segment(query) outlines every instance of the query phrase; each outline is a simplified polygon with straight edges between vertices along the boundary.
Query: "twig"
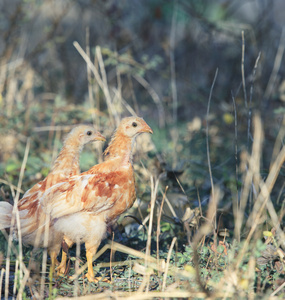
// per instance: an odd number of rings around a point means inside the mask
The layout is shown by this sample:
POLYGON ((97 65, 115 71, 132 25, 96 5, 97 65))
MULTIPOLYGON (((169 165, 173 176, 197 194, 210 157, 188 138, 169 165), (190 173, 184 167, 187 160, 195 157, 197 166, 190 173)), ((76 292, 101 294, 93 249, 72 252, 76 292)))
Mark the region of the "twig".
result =
POLYGON ((278 175, 283 164, 285 160, 285 146, 283 146, 283 147, 276 159, 269 173, 265 183, 262 187, 259 193, 258 197, 256 201, 256 205, 262 203, 261 207, 260 208, 255 216, 251 218, 253 222, 250 226, 250 231, 239 254, 236 264, 236 269, 238 268, 248 247, 250 239, 255 231, 255 230, 259 223, 260 218, 266 205, 269 198, 269 196, 275 183, 278 175))
MULTIPOLYGON (((92 71, 99 86, 103 92, 105 97, 110 116, 112 125, 114 125, 114 117, 116 114, 112 104, 112 100, 109 91, 108 87, 105 82, 101 79, 100 75, 97 69, 88 56, 81 47, 78 42, 75 41, 73 44, 74 46, 85 61, 90 69, 92 71)), ((95 53, 100 55, 101 52, 98 49, 95 53)), ((102 67, 104 71, 104 67, 102 65, 102 67)), ((99 57, 97 55, 98 59, 99 61, 99 57)), ((101 71, 102 73, 102 68, 101 71)))
MULTIPOLYGON (((218 73, 218 69, 217 68, 215 74, 214 78, 210 91, 208 102, 206 120, 206 137, 207 155, 208 165, 210 178, 212 191, 211 193, 213 198, 215 193, 211 167, 209 143, 209 117, 210 105, 212 97, 213 89, 214 88, 218 73)), ((215 221, 214 229, 216 229, 216 223, 215 221)))
POLYGON ((285 287, 285 282, 283 282, 283 284, 278 287, 275 291, 270 294, 271 298, 272 297, 274 296, 285 287))
POLYGON ((166 194, 168 189, 168 186, 166 186, 165 191, 163 195, 163 196, 161 204, 158 215, 157 222, 157 237, 156 235, 157 242, 156 240, 157 246, 157 260, 159 260, 159 240, 160 230, 161 226, 160 225, 162 213, 165 197, 166 194))
POLYGON ((242 81, 243 90, 244 96, 246 110, 248 107, 247 98, 246 87, 245 80, 244 65, 244 61, 245 45, 244 34, 244 30, 241 31, 242 39, 242 54, 241 65, 242 81))
MULTIPOLYGON (((18 208, 18 202, 24 174, 24 172, 26 165, 28 157, 30 146, 30 138, 28 138, 27 141, 24 156, 21 167, 20 172, 17 188, 17 192, 14 199, 14 203, 11 222, 11 227, 13 230, 14 226, 16 220, 19 242, 19 251, 18 256, 20 267, 20 282, 22 283, 22 275, 25 270, 23 270, 23 257, 22 244, 21 227, 18 208)), ((10 259, 11 248, 12 240, 12 235, 13 231, 12 229, 9 234, 8 245, 7 258, 6 263, 6 267, 5 290, 5 297, 8 298, 9 273, 10 259)), ((20 300, 22 296, 20 294, 20 300)))
POLYGON ((240 198, 240 206, 238 212, 236 223, 235 227, 237 227, 237 231, 240 232, 243 222, 244 212, 247 204, 251 186, 253 180, 254 174, 257 174, 259 170, 258 167, 260 164, 260 158, 263 139, 262 130, 262 125, 260 117, 256 116, 254 119, 254 138, 252 148, 252 153, 249 159, 248 165, 249 163, 248 169, 246 169, 246 173, 243 181, 243 185, 240 198))
MULTIPOLYGON (((0 178, 0 183, 2 183, 10 186, 10 188, 13 187, 11 188, 15 190, 18 191, 18 187, 17 187, 9 182, 5 180, 0 178)), ((21 188, 19 191, 20 193, 24 193, 24 192, 21 188)))
POLYGON ((174 7, 172 16, 171 29, 170 36, 169 55, 170 61, 171 81, 171 88, 173 104, 173 123, 176 124, 177 122, 177 110, 178 106, 177 93, 176 81, 175 64, 175 58, 174 54, 175 44, 176 24, 177 14, 177 4, 176 0, 175 0, 173 6, 174 4, 174 7))
POLYGON ((171 244, 168 252, 166 265, 163 279, 162 291, 165 291, 166 286, 166 282, 169 266, 171 256, 173 248, 176 242, 177 238, 178 237, 174 237, 171 244))
POLYGON ((256 59, 252 74, 252 82, 250 88, 250 95, 248 111, 248 126, 247 141, 247 145, 249 150, 249 142, 251 138, 251 133, 250 135, 251 129, 251 124, 252 112, 252 108, 253 90, 255 78, 256 73, 258 64, 259 61, 261 56, 261 52, 260 51, 256 59))
MULTIPOLYGON (((281 126, 277 136, 276 139, 273 149, 272 157, 270 165, 272 164, 272 163, 276 158, 279 152, 281 147, 283 144, 284 139, 285 135, 285 116, 284 114, 281 126)), ((271 166, 270 167, 271 169, 271 166)))
POLYGON ((4 277, 5 269, 3 268, 1 269, 0 282, 0 298, 1 300, 2 290, 2 285, 3 287, 2 282, 4 277))
POLYGON ((19 278, 18 279, 19 273, 18 271, 19 267, 19 263, 18 259, 16 259, 15 268, 14 282, 13 291, 13 298, 15 299, 16 292, 17 288, 17 285, 19 278))
MULTIPOLYGON (((80 250, 80 242, 79 237, 76 242, 76 255, 75 268, 75 272, 78 272, 79 268, 79 264, 80 250)), ((79 291, 80 291, 79 286, 78 278, 75 278, 74 291, 74 296, 77 297, 78 297, 79 291)))
MULTIPOLYGON (((234 110, 235 128, 235 159, 236 177, 236 210, 235 217, 237 217, 238 216, 240 207, 239 206, 238 187, 238 156, 237 158, 238 152, 238 147, 237 128, 237 113, 235 99, 233 93, 232 94, 232 98, 234 110)), ((235 226, 235 235, 238 241, 239 243, 240 241, 240 228, 239 226, 235 226)))
POLYGON ((277 77, 281 64, 285 48, 285 28, 283 27, 280 39, 279 45, 275 59, 272 72, 269 79, 265 92, 264 96, 267 101, 269 101, 274 90, 277 77))
POLYGON ((158 111, 159 125, 160 128, 164 128, 165 126, 165 115, 164 108, 158 95, 156 92, 146 80, 142 77, 140 75, 134 74, 133 76, 148 92, 152 98, 157 107, 158 111))
POLYGON ((113 244, 114 242, 114 232, 112 232, 112 241, 111 245, 110 258, 110 277, 112 283, 112 262, 114 258, 113 244))
MULTIPOLYGON (((150 215, 148 231, 148 237, 146 247, 146 257, 150 256, 151 252, 151 245, 152 235, 153 223, 154 209, 157 193, 159 182, 159 176, 155 181, 153 176, 151 176, 151 204, 150 215)), ((146 289, 148 292, 149 288, 149 277, 150 275, 148 273, 145 275, 147 279, 147 285, 146 289)), ((148 261, 146 259, 145 263, 146 269, 148 265, 148 261)))
MULTIPOLYGON (((104 300, 108 299, 125 300, 131 300, 135 299, 137 300, 166 299, 170 298, 179 299, 204 299, 207 297, 207 293, 188 291, 182 291, 181 289, 177 289, 171 292, 169 291, 161 292, 153 291, 148 293, 136 292, 131 293, 129 292, 114 292, 106 291, 98 294, 94 294, 80 297, 77 298, 77 300, 104 300)), ((59 297, 54 300, 70 300, 70 297, 59 297)), ((216 293, 218 298, 222 297, 222 293, 216 293)))
POLYGON ((107 101, 108 107, 111 113, 111 115, 115 120, 117 126, 118 126, 120 122, 120 118, 118 115, 117 111, 114 106, 111 99, 110 92, 108 86, 107 77, 105 69, 104 62, 102 57, 101 48, 98 46, 96 46, 95 50, 97 58, 98 58, 99 65, 102 77, 103 87, 103 91, 107 101))
MULTIPOLYGON (((95 107, 95 103, 94 101, 92 85, 91 80, 92 80, 91 76, 91 72, 90 68, 88 64, 86 64, 87 70, 88 88, 88 96, 90 107, 93 108, 95 107)), ((89 39, 90 34, 89 27, 87 27, 86 30, 86 53, 87 55, 90 59, 91 60, 90 50, 89 39)), ((97 131, 99 127, 98 126, 97 127, 99 118, 96 118, 95 115, 94 111, 92 110, 91 116, 92 118, 93 124, 96 125, 96 126, 97 131)))
POLYGON ((33 128, 33 131, 36 132, 54 131, 66 131, 70 130, 76 126, 77 125, 66 125, 64 126, 47 126, 37 127, 33 128))

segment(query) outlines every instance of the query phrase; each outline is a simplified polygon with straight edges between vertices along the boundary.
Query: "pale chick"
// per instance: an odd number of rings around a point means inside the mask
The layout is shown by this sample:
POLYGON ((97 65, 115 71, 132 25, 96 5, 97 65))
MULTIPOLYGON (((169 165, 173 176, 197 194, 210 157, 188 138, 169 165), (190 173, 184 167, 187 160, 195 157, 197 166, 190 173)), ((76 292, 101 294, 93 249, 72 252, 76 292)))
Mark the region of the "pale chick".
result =
POLYGON ((135 183, 134 173, 132 163, 132 150, 135 139, 138 135, 145 132, 152 133, 152 130, 141 117, 129 117, 122 120, 114 134, 108 147, 105 152, 106 160, 102 163, 94 166, 90 170, 51 187, 42 197, 41 202, 45 203, 46 199, 50 199, 48 213, 50 214, 54 229, 58 232, 64 234, 67 245, 70 246, 76 242, 85 243, 88 268, 87 277, 90 282, 97 282, 93 272, 92 260, 103 238, 105 237, 107 226, 119 217, 124 212, 132 206, 136 198, 135 183))
MULTIPOLYGON (((56 232, 50 222, 46 222, 46 218, 49 219, 45 212, 46 210, 42 205, 47 205, 49 199, 46 199, 45 203, 40 203, 40 199, 45 192, 47 190, 57 183, 67 179, 69 177, 80 173, 79 162, 80 154, 84 146, 85 145, 91 142, 98 141, 106 141, 105 137, 95 130, 93 126, 87 125, 79 125, 72 129, 65 139, 62 150, 60 152, 51 170, 46 178, 35 185, 24 194, 22 198, 18 203, 18 208, 20 220, 20 225, 21 235, 23 243, 39 247, 47 246, 52 262, 52 269, 54 269, 57 255, 60 249, 63 236, 62 233, 56 232), (45 237, 45 227, 47 229, 47 233, 45 237), (49 223, 48 227, 44 226, 49 223)), ((11 227, 11 222, 13 207, 12 205, 6 202, 0 202, 0 229, 9 228, 11 227)), ((14 225, 13 230, 17 232, 14 225)))

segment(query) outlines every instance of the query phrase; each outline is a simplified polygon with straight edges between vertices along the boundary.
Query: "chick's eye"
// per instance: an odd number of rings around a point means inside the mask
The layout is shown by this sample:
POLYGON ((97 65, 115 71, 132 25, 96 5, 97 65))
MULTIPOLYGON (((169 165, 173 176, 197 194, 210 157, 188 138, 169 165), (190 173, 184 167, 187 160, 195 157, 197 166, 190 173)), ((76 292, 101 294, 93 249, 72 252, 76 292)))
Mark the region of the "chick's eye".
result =
POLYGON ((132 125, 133 127, 137 127, 137 123, 135 122, 133 122, 132 125))
POLYGON ((92 134, 92 131, 88 131, 87 134, 89 136, 93 135, 92 134))

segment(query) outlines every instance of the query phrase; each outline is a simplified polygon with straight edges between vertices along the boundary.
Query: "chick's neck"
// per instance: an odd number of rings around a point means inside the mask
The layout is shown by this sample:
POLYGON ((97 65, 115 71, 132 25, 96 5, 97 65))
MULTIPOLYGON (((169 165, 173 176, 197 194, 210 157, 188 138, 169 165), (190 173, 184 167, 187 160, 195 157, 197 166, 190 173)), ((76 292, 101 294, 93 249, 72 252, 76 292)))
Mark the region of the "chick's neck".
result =
POLYGON ((112 139, 109 146, 107 148, 104 153, 105 157, 105 161, 113 159, 118 158, 122 159, 122 163, 125 164, 132 163, 132 151, 134 140, 135 139, 124 135, 115 135, 112 139))
POLYGON ((80 153, 82 150, 83 146, 77 139, 73 139, 69 138, 65 142, 63 147, 56 160, 52 169, 52 172, 59 172, 63 173, 65 172, 69 173, 65 175, 74 175, 79 173, 79 157, 80 153))

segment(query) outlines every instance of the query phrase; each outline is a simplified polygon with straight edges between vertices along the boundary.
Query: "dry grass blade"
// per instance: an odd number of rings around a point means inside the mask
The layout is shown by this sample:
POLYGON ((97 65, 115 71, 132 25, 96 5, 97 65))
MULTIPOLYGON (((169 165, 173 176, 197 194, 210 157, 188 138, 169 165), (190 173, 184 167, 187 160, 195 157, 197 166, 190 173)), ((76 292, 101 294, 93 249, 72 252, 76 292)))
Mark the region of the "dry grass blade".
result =
POLYGON ((0 183, 2 183, 6 185, 10 186, 11 189, 18 191, 21 193, 23 193, 25 192, 21 189, 18 190, 18 186, 17 188, 16 186, 12 184, 7 181, 0 178, 0 183))
POLYGON ((260 165, 260 161, 262 150, 263 137, 262 124, 259 114, 254 117, 254 138, 252 148, 252 153, 249 159, 248 164, 248 169, 247 169, 243 184, 243 188, 241 193, 240 204, 239 208, 235 217, 236 220, 235 229, 237 232, 241 232, 241 227, 243 223, 244 212, 248 201, 249 195, 253 180, 254 180, 258 190, 259 183, 257 177, 257 175, 259 179, 260 165))
MULTIPOLYGON (((17 192, 14 198, 14 204, 11 222, 11 228, 14 228, 15 222, 16 222, 18 232, 19 244, 19 249, 18 258, 20 266, 20 280, 22 286, 22 282, 23 272, 26 272, 26 268, 23 269, 23 256, 22 245, 21 230, 19 214, 18 208, 18 204, 20 193, 22 183, 25 169, 28 157, 30 146, 30 139, 28 139, 26 145, 24 156, 21 167, 19 179, 17 187, 17 192)), ((9 235, 8 242, 8 246, 6 264, 5 290, 5 298, 8 298, 9 276, 10 261, 10 257, 12 245, 12 241, 13 237, 12 236, 13 230, 11 230, 9 235)), ((22 299, 22 294, 20 294, 18 299, 22 299)))
POLYGON ((250 227, 250 231, 240 252, 239 257, 236 264, 236 268, 238 268, 243 259, 243 257, 248 247, 250 241, 258 225, 263 212, 269 198, 271 192, 281 168, 285 160, 285 147, 284 145, 272 166, 264 185, 262 185, 260 192, 256 200, 256 203, 252 213, 249 219, 250 225, 248 221, 248 226, 250 227), (261 202, 263 204, 260 206, 261 202))
POLYGON ((165 198, 166 197, 166 193, 168 189, 168 186, 166 186, 165 191, 163 195, 163 197, 160 208, 158 213, 157 224, 157 233, 156 237, 157 241, 156 240, 157 246, 157 260, 159 260, 159 240, 161 221, 162 212, 165 198))
POLYGON ((244 33, 243 29, 241 33, 242 37, 242 54, 241 65, 242 81, 243 90, 245 103, 245 106, 247 109, 248 105, 247 98, 246 87, 245 80, 244 63, 245 46, 244 33))
POLYGON ((142 76, 136 74, 132 76, 148 91, 148 92, 152 98, 157 107, 158 111, 159 119, 159 126, 160 128, 164 128, 165 126, 165 115, 164 108, 160 99, 158 95, 154 89, 151 86, 142 76))
POLYGON ((207 115, 206 120, 207 124, 206 129, 206 138, 207 152, 207 156, 209 172, 211 184, 212 191, 212 195, 215 195, 214 186, 212 174, 210 156, 209 137, 209 117, 210 105, 212 97, 213 90, 214 88, 218 73, 218 69, 216 69, 215 75, 213 81, 210 91, 209 98, 208 97, 207 115))
MULTIPOLYGON (((205 293, 199 292, 193 292, 187 291, 176 290, 169 292, 170 291, 162 292, 154 292, 156 291, 145 293, 135 292, 131 293, 121 292, 112 292, 108 291, 103 293, 98 294, 79 297, 75 298, 78 300, 105 300, 109 299, 124 300, 134 300, 132 299, 141 300, 145 300, 158 298, 159 299, 176 298, 174 299, 193 298, 204 298, 207 296, 205 293)), ((56 300, 68 300, 71 298, 65 297, 60 297, 55 299, 56 300)), ((223 295, 221 294, 217 294, 217 297, 221 297, 223 295)))
POLYGON ((177 122, 178 99, 177 94, 176 78, 175 65, 175 57, 174 53, 175 47, 176 25, 177 15, 177 4, 178 3, 174 2, 174 8, 172 16, 171 28, 170 35, 170 40, 169 55, 170 61, 171 81, 171 89, 173 104, 173 110, 172 108, 173 114, 173 121, 175 125, 177 122))
POLYGON ((88 67, 93 73, 97 82, 104 94, 112 124, 114 125, 114 119, 116 115, 117 117, 116 111, 112 103, 112 99, 110 95, 109 89, 107 84, 107 80, 105 76, 105 72, 103 61, 100 62, 100 57, 102 60, 101 52, 100 48, 96 48, 96 54, 99 55, 98 59, 101 66, 100 68, 103 73, 103 77, 102 79, 97 69, 88 56, 79 44, 78 42, 74 42, 73 44, 74 46, 85 61, 87 63, 88 67))
POLYGON ((2 284, 4 276, 5 270, 4 268, 1 269, 0 280, 0 300, 1 300, 2 290, 2 288, 3 284, 2 284))
MULTIPOLYGON (((282 124, 276 139, 273 150, 272 159, 272 163, 275 160, 278 154, 284 140, 285 134, 285 114, 283 117, 282 124)), ((271 169, 271 166, 270 167, 271 169)))
POLYGON ((194 257, 193 259, 195 264, 196 276, 197 283, 204 293, 206 293, 209 298, 210 296, 210 292, 206 289, 205 285, 202 281, 201 277, 200 272, 199 262, 198 247, 200 240, 211 232, 214 226, 213 225, 213 221, 216 215, 216 214, 218 203, 220 199, 220 191, 218 187, 215 187, 214 191, 215 191, 211 198, 207 212, 207 216, 206 218, 207 222, 200 227, 198 231, 195 235, 193 239, 193 247, 194 257))
POLYGON ((275 59, 272 72, 269 79, 265 92, 265 99, 269 100, 271 98, 275 85, 277 78, 278 73, 281 65, 284 52, 285 48, 285 28, 283 28, 282 31, 281 35, 278 50, 275 59))
MULTIPOLYGON (((155 180, 154 179, 152 175, 151 178, 151 203, 150 216, 148 230, 148 235, 146 247, 146 251, 145 258, 146 258, 145 263, 146 268, 148 267, 148 263, 147 256, 148 258, 151 254, 151 244, 152 236, 153 224, 154 210, 157 193, 158 188, 159 184, 159 178, 155 180)), ((148 274, 144 275, 144 281, 148 282, 147 283, 147 285, 146 289, 148 292, 149 288, 149 280, 150 276, 151 275, 148 274)), ((142 284, 140 288, 141 292, 144 288, 143 285, 142 284)))
POLYGON ((95 49, 99 64, 102 77, 103 87, 103 91, 107 101, 108 107, 109 111, 110 109, 111 115, 114 119, 115 117, 116 125, 118 126, 120 122, 120 119, 118 115, 117 110, 113 104, 113 103, 108 86, 107 77, 105 69, 104 62, 102 57, 101 48, 98 46, 96 46, 96 49, 95 49))
POLYGON ((278 287, 274 292, 272 292, 270 296, 273 297, 280 291, 285 287, 285 282, 283 282, 283 284, 278 287))
POLYGON ((170 260, 173 248, 177 240, 177 237, 174 237, 170 246, 168 254, 167 259, 166 265, 163 278, 162 291, 165 291, 166 285, 166 283, 168 272, 170 260))

